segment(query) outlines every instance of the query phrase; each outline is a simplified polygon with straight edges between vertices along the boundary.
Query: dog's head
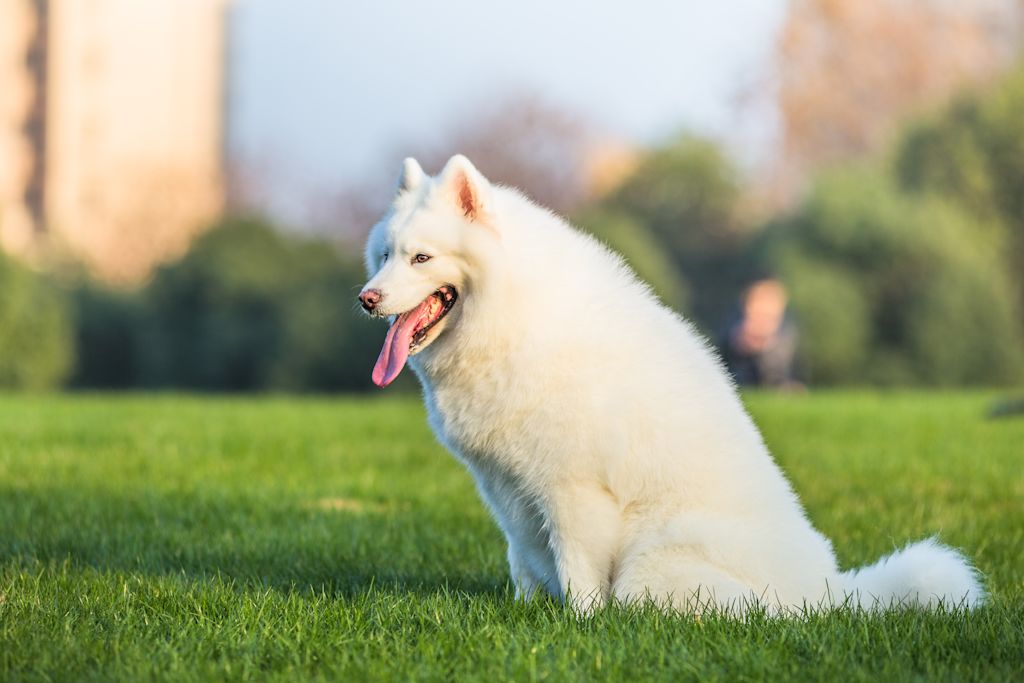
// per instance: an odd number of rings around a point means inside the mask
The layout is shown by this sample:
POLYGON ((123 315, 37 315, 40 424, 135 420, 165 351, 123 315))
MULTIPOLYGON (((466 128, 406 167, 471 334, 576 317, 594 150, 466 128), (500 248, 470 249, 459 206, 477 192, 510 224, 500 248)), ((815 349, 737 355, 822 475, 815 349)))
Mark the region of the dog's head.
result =
POLYGON ((464 294, 480 241, 497 239, 491 221, 491 185, 464 156, 458 155, 451 158, 436 178, 428 177, 414 159, 405 159, 396 198, 390 210, 371 231, 366 247, 365 262, 370 278, 358 296, 363 309, 372 316, 392 318, 392 323, 372 375, 374 383, 382 387, 391 383, 403 368, 409 356, 420 352, 439 338, 459 318, 460 298, 464 294))

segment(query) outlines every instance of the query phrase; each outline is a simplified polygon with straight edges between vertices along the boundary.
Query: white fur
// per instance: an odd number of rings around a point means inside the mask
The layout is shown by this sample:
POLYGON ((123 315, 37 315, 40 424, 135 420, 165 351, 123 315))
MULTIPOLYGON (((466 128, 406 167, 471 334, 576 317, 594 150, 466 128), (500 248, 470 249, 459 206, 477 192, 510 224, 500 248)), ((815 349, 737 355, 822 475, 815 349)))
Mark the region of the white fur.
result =
POLYGON ((409 361, 421 382, 431 425, 437 436, 467 467, 508 541, 508 561, 518 596, 545 591, 586 612, 613 600, 650 600, 686 611, 707 603, 742 610, 754 599, 776 612, 850 599, 866 608, 893 603, 980 605, 985 595, 973 569, 958 553, 929 539, 857 572, 840 572, 830 542, 812 526, 713 351, 688 323, 659 302, 617 255, 513 190, 490 184, 464 157, 454 157, 435 180, 407 162, 402 187, 391 211, 371 232, 366 254, 370 283, 384 294, 378 314, 393 315, 411 309, 442 284, 453 284, 461 297, 437 328, 428 346, 409 361), (426 264, 409 263, 417 252, 433 256, 426 264))

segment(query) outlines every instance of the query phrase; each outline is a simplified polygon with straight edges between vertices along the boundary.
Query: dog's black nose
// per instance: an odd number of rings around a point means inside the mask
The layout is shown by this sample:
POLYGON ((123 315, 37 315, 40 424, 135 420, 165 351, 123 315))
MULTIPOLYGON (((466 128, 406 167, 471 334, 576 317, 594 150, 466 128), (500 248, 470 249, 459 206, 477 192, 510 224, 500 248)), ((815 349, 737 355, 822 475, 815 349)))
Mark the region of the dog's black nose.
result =
POLYGON ((382 299, 382 295, 380 291, 376 289, 368 289, 361 292, 358 297, 363 307, 367 311, 373 311, 382 299))

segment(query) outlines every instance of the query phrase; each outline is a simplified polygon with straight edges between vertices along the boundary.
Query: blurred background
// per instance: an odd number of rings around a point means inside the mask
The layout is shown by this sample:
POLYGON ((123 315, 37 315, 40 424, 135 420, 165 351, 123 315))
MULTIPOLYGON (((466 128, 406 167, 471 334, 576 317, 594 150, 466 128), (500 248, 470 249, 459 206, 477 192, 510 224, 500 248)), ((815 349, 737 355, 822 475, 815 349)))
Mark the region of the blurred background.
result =
POLYGON ((454 152, 465 153, 494 181, 515 185, 620 251, 657 293, 717 343, 740 382, 786 388, 841 385, 1021 385, 1024 374, 1024 0, 736 0, 730 3, 501 2, 347 3, 322 0, 1 0, 0 28, 0 389, 159 389, 332 392, 365 390, 385 331, 356 313, 362 239, 391 199, 401 158, 414 155, 432 173, 454 152))

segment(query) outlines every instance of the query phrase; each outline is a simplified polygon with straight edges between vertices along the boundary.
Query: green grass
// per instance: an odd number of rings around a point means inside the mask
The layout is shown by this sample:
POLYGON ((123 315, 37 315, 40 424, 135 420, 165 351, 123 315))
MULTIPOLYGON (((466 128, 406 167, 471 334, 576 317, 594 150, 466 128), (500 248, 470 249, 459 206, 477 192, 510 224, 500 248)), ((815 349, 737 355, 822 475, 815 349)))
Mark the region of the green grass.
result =
POLYGON ((969 615, 905 611, 872 616, 838 611, 801 620, 687 618, 638 609, 611 609, 582 622, 548 599, 516 604, 507 583, 502 539, 479 502, 468 475, 432 440, 416 399, 205 399, 185 397, 0 397, 0 680, 285 679, 392 680, 782 680, 1021 680, 1024 664, 1024 418, 985 419, 992 394, 834 394, 749 397, 750 408, 817 525, 832 538, 844 567, 868 562, 906 542, 937 532, 976 560, 994 596, 989 606, 969 615))

